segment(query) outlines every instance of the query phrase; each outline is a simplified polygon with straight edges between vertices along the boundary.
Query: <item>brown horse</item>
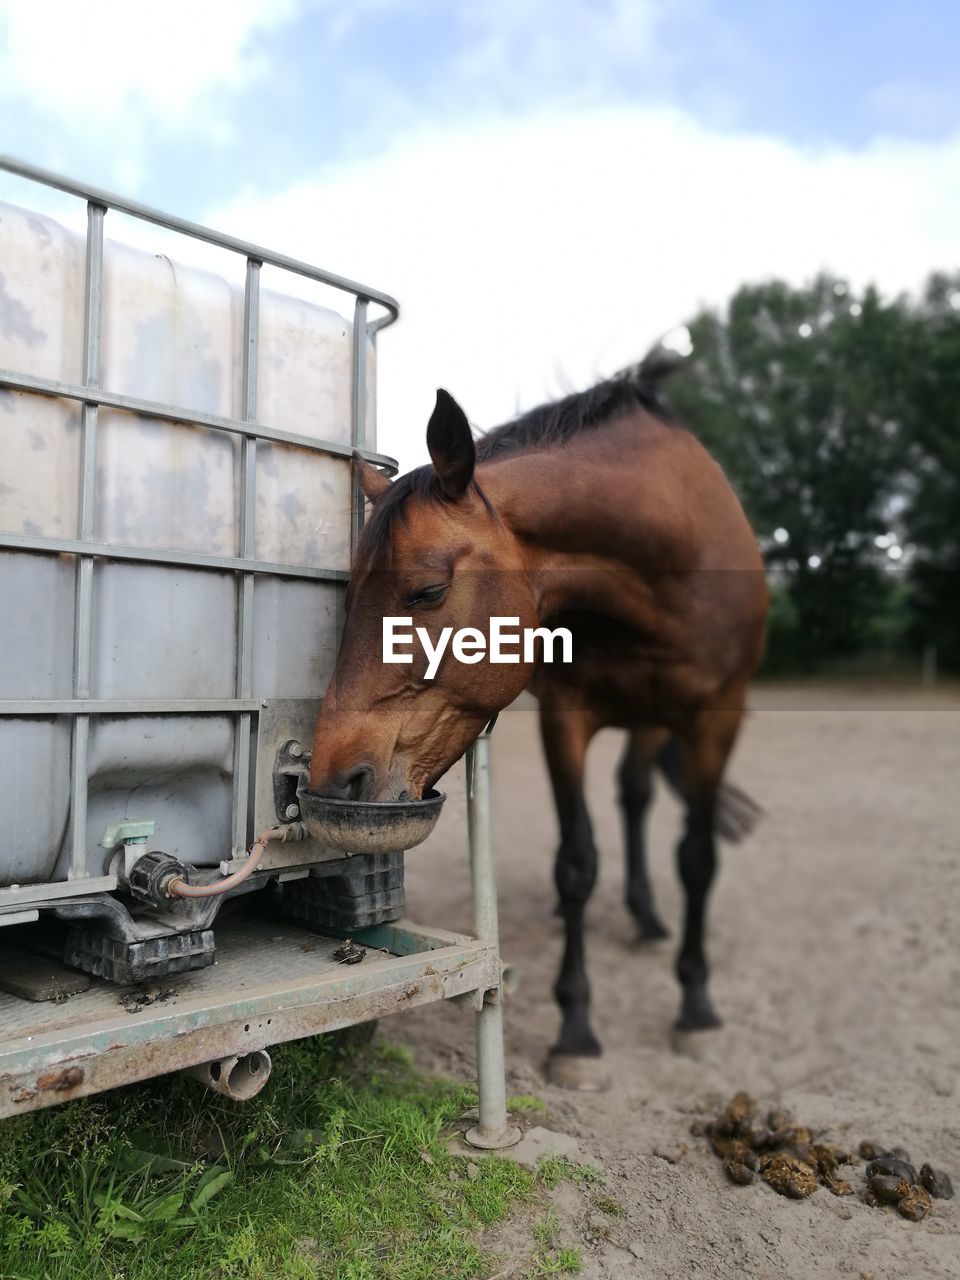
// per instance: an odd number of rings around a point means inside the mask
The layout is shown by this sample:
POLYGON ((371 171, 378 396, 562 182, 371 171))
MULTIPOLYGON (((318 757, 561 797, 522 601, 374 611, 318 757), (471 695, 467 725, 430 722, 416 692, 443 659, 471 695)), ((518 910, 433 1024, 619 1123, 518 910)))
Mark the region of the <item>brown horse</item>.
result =
POLYGON ((362 486, 372 507, 358 543, 336 668, 317 721, 310 773, 310 788, 321 794, 374 801, 419 796, 457 760, 495 714, 529 685, 539 700, 542 735, 562 833, 555 871, 567 941, 555 993, 562 1012, 562 1027, 550 1061, 554 1080, 585 1087, 601 1048, 591 1028, 584 954, 584 909, 596 879, 597 855, 584 798, 584 758, 593 735, 607 725, 627 730, 629 738, 619 775, 627 838, 627 901, 645 939, 665 936, 647 880, 642 820, 651 795, 651 766, 657 762, 686 805, 686 825, 677 853, 687 910, 676 969, 683 993, 677 1027, 697 1030, 719 1025, 708 994, 704 934, 706 900, 715 871, 717 834, 737 837, 753 823, 753 802, 721 779, 744 713, 747 684, 762 654, 766 600, 763 566, 750 525, 721 470, 691 433, 673 421, 658 399, 657 384, 665 369, 662 351, 608 382, 530 413, 476 441, 461 408, 441 390, 426 432, 431 463, 392 482, 358 459, 362 486), (408 617, 435 641, 442 627, 475 627, 486 636, 493 616, 511 618, 520 628, 565 625, 573 635, 572 662, 461 660, 447 649, 434 679, 427 679, 427 658, 415 645, 407 665, 383 663, 383 618, 408 617))

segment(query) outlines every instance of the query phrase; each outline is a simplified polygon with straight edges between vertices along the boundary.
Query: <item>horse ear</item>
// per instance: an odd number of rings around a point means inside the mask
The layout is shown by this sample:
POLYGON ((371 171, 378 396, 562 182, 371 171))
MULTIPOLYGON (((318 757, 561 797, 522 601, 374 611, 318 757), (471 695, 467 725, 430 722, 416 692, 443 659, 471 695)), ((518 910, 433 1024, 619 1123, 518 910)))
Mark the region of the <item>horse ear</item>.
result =
POLYGON ((361 489, 366 499, 373 502, 391 487, 391 480, 381 471, 369 464, 358 451, 354 451, 353 456, 361 489))
POLYGON ((436 404, 428 424, 426 436, 427 446, 437 477, 441 491, 446 498, 454 500, 463 496, 473 476, 476 459, 476 450, 468 421, 462 409, 448 392, 438 388, 436 395, 436 404))

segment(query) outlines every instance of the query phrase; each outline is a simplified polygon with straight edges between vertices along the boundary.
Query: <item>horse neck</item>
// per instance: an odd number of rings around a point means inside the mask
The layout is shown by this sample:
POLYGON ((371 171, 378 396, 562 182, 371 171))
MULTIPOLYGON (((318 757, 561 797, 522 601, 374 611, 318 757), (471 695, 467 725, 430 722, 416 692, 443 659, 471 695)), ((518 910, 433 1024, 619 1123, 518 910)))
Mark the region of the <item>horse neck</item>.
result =
POLYGON ((691 563, 697 550, 689 545, 684 507, 671 487, 664 484, 663 468, 638 466, 632 450, 573 448, 533 452, 481 465, 477 480, 519 545, 521 557, 537 593, 541 617, 570 608, 594 608, 634 621, 646 573, 691 563))

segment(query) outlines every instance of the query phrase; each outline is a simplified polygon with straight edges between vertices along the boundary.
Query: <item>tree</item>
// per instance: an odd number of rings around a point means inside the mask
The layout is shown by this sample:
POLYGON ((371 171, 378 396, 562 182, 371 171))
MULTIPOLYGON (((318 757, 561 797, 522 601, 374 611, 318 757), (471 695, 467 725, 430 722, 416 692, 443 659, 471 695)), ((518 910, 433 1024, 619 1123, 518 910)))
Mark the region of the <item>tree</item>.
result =
POLYGON ((916 552, 911 574, 912 638, 919 647, 935 643, 942 665, 960 670, 960 272, 951 276, 940 274, 930 277, 916 313, 911 394, 914 410, 910 424, 911 464, 911 493, 904 517, 905 531, 916 552))
POLYGON ((910 406, 908 373, 917 335, 912 314, 903 299, 885 304, 873 288, 857 297, 844 281, 823 275, 801 290, 778 281, 741 287, 725 312, 703 311, 689 324, 695 355, 671 387, 670 401, 723 465, 757 530, 775 588, 788 597, 779 606, 771 640, 771 666, 811 668, 819 660, 858 652, 891 594, 894 561, 876 544, 895 524, 907 484, 910 406))

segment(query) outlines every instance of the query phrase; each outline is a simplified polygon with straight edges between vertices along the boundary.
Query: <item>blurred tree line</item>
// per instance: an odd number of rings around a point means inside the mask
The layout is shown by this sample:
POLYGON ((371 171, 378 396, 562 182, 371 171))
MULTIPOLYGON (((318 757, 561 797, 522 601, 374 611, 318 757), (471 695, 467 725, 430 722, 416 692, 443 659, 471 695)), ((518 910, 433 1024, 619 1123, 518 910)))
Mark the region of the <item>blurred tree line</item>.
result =
POLYGON ((688 323, 695 354, 670 386, 670 404, 690 423, 727 472, 757 531, 769 570, 772 596, 766 671, 794 673, 855 665, 914 663, 935 651, 940 668, 960 670, 960 275, 932 275, 920 296, 884 301, 872 287, 857 295, 845 281, 824 275, 800 290, 778 281, 741 287, 724 312, 704 310, 688 323))

